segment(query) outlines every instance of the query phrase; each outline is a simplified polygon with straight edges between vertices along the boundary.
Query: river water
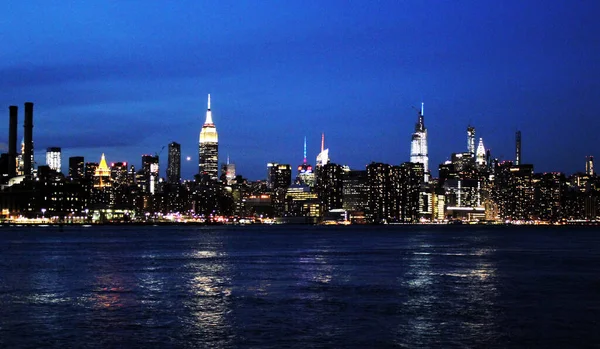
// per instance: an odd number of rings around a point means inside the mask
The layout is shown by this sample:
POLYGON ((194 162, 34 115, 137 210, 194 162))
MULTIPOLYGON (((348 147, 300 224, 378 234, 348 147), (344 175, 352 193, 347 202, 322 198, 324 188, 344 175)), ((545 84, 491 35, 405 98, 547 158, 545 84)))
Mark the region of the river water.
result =
POLYGON ((221 227, 197 227, 106 226, 87 227, 0 227, 0 347, 105 348, 109 347, 238 348, 393 348, 450 348, 564 348, 600 346, 600 228, 585 227, 354 226, 346 227, 279 226, 221 227))

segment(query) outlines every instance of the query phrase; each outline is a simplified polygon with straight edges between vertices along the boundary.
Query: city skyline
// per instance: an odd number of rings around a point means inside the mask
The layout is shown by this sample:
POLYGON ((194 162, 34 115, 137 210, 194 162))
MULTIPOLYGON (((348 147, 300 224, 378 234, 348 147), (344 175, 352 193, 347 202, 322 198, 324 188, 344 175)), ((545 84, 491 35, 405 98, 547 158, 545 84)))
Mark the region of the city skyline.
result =
MULTIPOLYGON (((585 157, 599 153, 594 131, 599 126, 595 116, 600 112, 597 83, 600 72, 594 61, 599 49, 593 34, 600 28, 593 14, 598 12, 596 3, 529 2, 505 2, 501 4, 409 2, 356 3, 352 4, 307 2, 283 4, 272 3, 200 4, 185 2, 144 7, 139 3, 112 5, 95 2, 64 7, 42 3, 1 5, 8 50, 0 58, 4 106, 19 105, 18 141, 23 138, 23 101, 36 103, 34 160, 41 165, 48 147, 62 147, 63 173, 69 156, 84 156, 86 162, 98 162, 104 152, 109 162, 126 161, 140 167, 142 154, 154 154, 173 141, 181 144, 182 178, 191 178, 197 171, 197 137, 204 120, 205 96, 212 93, 215 123, 219 129, 219 165, 228 153, 238 173, 252 180, 266 178, 266 163, 275 162, 295 165, 302 161, 303 137, 307 137, 308 162, 314 164, 322 133, 326 134, 331 161, 361 169, 372 161, 397 164, 410 160, 410 139, 415 123, 414 105, 427 103, 429 166, 433 173, 454 152, 465 152, 464 130, 471 124, 497 159, 514 160, 514 132, 522 131, 523 163, 533 163, 538 171, 584 172, 585 157)), ((167 155, 162 152, 160 177, 165 177, 167 155)), ((0 124, 0 133, 7 134, 7 122, 0 124)))

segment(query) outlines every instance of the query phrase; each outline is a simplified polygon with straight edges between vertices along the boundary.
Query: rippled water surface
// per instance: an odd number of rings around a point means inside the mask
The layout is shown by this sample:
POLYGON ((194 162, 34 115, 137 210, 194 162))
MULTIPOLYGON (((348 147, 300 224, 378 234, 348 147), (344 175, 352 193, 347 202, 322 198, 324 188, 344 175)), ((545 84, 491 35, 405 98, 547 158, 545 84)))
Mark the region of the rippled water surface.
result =
POLYGON ((57 228, 0 227, 0 347, 170 347, 371 348, 402 347, 411 348, 450 347, 547 348, 596 347, 600 345, 600 230, 596 228, 470 227, 329 227, 271 226, 263 227, 66 227, 62 232, 57 228))

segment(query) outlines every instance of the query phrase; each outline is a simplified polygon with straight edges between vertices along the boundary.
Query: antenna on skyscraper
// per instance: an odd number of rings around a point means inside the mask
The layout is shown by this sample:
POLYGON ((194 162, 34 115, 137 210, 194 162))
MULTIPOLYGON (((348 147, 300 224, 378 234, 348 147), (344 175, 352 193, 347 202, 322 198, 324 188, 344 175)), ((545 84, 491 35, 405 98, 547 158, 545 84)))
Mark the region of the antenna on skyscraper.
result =
POLYGON ((306 139, 306 135, 304 138, 304 142, 303 159, 303 163, 306 164, 307 160, 306 139))
POLYGON ((324 150, 324 133, 322 133, 321 148, 321 152, 325 151, 324 150))

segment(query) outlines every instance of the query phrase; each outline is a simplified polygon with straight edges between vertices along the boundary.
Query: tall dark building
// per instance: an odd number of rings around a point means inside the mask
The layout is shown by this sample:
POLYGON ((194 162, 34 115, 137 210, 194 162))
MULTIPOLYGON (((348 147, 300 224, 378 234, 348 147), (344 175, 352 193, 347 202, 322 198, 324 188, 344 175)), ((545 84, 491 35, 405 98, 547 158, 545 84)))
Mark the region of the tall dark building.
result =
POLYGON ((320 199, 321 207, 323 213, 335 209, 341 209, 343 200, 343 186, 344 172, 342 166, 334 163, 328 163, 317 168, 316 177, 316 191, 320 199))
POLYGON ((208 108, 206 114, 206 119, 199 136, 199 175, 207 175, 210 179, 217 180, 218 178, 218 134, 215 126, 213 122, 210 104, 210 93, 208 96, 208 108))
POLYGON ((389 164, 379 163, 372 163, 367 166, 367 178, 369 190, 368 203, 369 211, 373 222, 378 223, 386 221, 390 215, 390 197, 392 194, 392 184, 391 167, 389 164))
POLYGON ((347 170, 344 175, 343 184, 343 209, 350 211, 364 211, 368 206, 369 188, 367 178, 367 170, 347 170))
POLYGON ((268 172, 267 185, 270 190, 283 189, 288 188, 291 184, 291 167, 289 164, 269 163, 267 164, 268 172))
POLYGON ((469 125, 467 128, 467 152, 473 155, 473 158, 475 155, 475 129, 474 127, 469 125))
POLYGON ((126 162, 114 162, 116 163, 111 163, 110 170, 111 175, 111 179, 113 183, 113 186, 126 186, 130 184, 129 174, 126 162))
POLYGON ((533 173, 533 165, 526 164, 514 165, 509 161, 499 163, 495 170, 494 189, 494 200, 498 206, 500 218, 504 220, 528 220, 532 217, 534 200, 533 173))
POLYGON ((167 178, 167 182, 170 184, 176 184, 180 183, 181 177, 181 147, 179 143, 173 142, 169 144, 168 155, 167 178))
POLYGON ((516 134, 515 145, 516 149, 515 150, 516 154, 515 161, 515 166, 517 166, 521 165, 522 161, 522 157, 521 140, 521 131, 517 131, 516 134))
POLYGON ((368 203, 373 222, 377 223, 388 222, 416 222, 419 217, 419 191, 424 179, 424 167, 422 163, 416 163, 406 162, 399 166, 392 166, 387 164, 377 163, 372 163, 367 166, 367 174, 369 190, 369 196, 368 203))
POLYGON ((9 133, 8 156, 8 177, 11 178, 16 176, 16 170, 17 148, 17 135, 18 113, 18 106, 9 106, 9 133))
POLYGON ((153 156, 151 155, 142 155, 142 167, 140 171, 141 176, 139 177, 138 184, 142 186, 143 191, 147 193, 154 194, 156 189, 158 180, 159 172, 159 159, 158 155, 153 156))
POLYGON ((69 157, 69 170, 68 174, 69 178, 74 179, 80 179, 84 178, 84 169, 85 171, 84 157, 80 156, 69 157))
POLYGON ((93 162, 86 162, 85 165, 84 177, 87 179, 93 179, 94 176, 96 171, 99 166, 99 163, 93 162))
POLYGON ((33 125, 33 103, 29 102, 25 102, 24 129, 24 149, 23 153, 24 169, 24 175, 31 175, 33 172, 34 154, 32 133, 33 125))

